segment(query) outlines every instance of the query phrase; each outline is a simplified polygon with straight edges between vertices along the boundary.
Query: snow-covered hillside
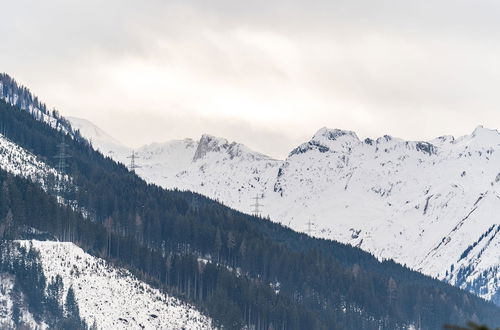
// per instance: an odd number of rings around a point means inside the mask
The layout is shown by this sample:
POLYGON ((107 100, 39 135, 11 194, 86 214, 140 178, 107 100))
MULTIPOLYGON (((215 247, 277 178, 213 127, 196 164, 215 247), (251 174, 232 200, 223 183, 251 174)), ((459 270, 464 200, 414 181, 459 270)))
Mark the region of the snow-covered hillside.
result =
POLYGON ((113 267, 103 260, 85 253, 82 249, 71 243, 46 241, 20 241, 21 245, 38 250, 41 256, 41 262, 45 276, 49 279, 58 275, 62 276, 64 287, 64 297, 71 286, 74 290, 81 315, 89 325, 96 324, 99 329, 212 329, 211 320, 196 310, 193 306, 183 303, 177 299, 166 295, 137 279, 127 270, 113 267))
MULTIPOLYGON (((358 246, 382 258, 391 258, 410 267, 468 289, 484 297, 500 303, 500 249, 499 245, 500 203, 500 133, 479 126, 472 134, 457 138, 445 136, 429 141, 407 141, 389 136, 360 140, 354 132, 335 129, 322 128, 308 141, 294 149, 285 160, 275 160, 250 150, 242 145, 206 135, 197 142, 190 139, 146 146, 137 150, 141 167, 136 172, 148 181, 170 188, 189 189, 217 199, 229 206, 247 213, 252 213, 253 196, 262 196, 262 214, 299 231, 306 231, 311 220, 313 236, 332 239, 358 246)), ((114 158, 125 163, 127 152, 114 158)))
MULTIPOLYGON (((60 116, 56 110, 50 111, 45 104, 41 102, 38 98, 31 93, 28 88, 18 84, 12 77, 4 73, 0 73, 0 99, 11 105, 16 106, 23 111, 30 113, 33 117, 50 125, 52 128, 60 130, 67 133, 71 131, 71 127, 66 119, 60 116)), ((8 129, 8 127, 2 127, 0 122, 0 129, 8 129)))
POLYGON ((29 326, 34 329, 45 329, 49 326, 42 321, 36 321, 34 317, 26 307, 26 298, 22 292, 15 292, 14 288, 16 281, 15 275, 0 272, 0 329, 15 329, 13 319, 17 317, 19 318, 18 322, 29 326), (21 306, 18 311, 16 311, 15 304, 21 306))
POLYGON ((0 168, 8 172, 31 180, 40 183, 45 190, 50 185, 54 183, 56 179, 60 180, 69 181, 68 176, 60 173, 40 160, 28 151, 14 143, 1 134, 0 135, 0 168))

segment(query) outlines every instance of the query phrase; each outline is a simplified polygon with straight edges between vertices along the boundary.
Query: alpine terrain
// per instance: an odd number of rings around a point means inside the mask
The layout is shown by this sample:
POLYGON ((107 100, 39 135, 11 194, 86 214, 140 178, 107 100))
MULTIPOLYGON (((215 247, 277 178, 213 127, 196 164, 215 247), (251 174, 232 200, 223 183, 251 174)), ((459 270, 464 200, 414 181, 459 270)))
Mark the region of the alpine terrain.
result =
MULTIPOLYGON (((298 231, 308 231, 316 237, 331 239, 359 247, 382 259, 392 259, 411 268, 458 286, 500 304, 500 159, 500 135, 498 131, 479 126, 471 134, 460 137, 442 136, 430 141, 405 141, 388 135, 375 139, 359 139, 354 132, 336 129, 322 128, 308 141, 291 151, 285 160, 276 160, 251 150, 244 145, 204 134, 199 141, 188 139, 151 144, 135 150, 141 167, 136 172, 147 181, 168 188, 195 191, 215 199, 242 212, 253 213, 256 195, 262 205, 262 215, 298 231)), ((95 141, 94 146, 107 155, 127 165, 132 150, 110 139, 98 139, 106 135, 89 122, 70 118, 83 135, 95 141)))
POLYGON ((495 145, 485 146, 496 138, 496 133, 479 128, 473 135, 459 139, 443 138, 429 143, 401 141, 387 137, 374 141, 361 141, 351 132, 323 129, 311 141, 294 150, 285 161, 271 159, 240 144, 205 135, 199 141, 185 140, 147 146, 138 150, 142 168, 136 170, 146 181, 122 164, 132 152, 86 121, 73 119, 74 124, 47 107, 5 73, 0 78, 0 324, 1 328, 117 329, 439 329, 446 323, 461 324, 471 321, 500 325, 500 307, 461 289, 415 271, 421 270, 476 292, 486 298, 496 299, 497 227, 493 219, 496 202, 495 145), (249 205, 257 194, 271 219, 249 215, 249 205), (308 220, 317 224, 310 229, 317 237, 300 233, 308 220), (460 168, 458 175, 449 168, 460 168))

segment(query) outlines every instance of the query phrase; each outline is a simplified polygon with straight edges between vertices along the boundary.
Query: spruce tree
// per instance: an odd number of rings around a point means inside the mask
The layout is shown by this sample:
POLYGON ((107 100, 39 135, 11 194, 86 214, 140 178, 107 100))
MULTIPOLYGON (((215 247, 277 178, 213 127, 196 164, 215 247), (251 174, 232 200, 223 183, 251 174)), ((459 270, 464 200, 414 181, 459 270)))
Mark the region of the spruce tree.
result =
POLYGON ((79 309, 77 304, 73 287, 71 286, 69 289, 66 297, 65 306, 66 317, 69 318, 79 318, 79 309))

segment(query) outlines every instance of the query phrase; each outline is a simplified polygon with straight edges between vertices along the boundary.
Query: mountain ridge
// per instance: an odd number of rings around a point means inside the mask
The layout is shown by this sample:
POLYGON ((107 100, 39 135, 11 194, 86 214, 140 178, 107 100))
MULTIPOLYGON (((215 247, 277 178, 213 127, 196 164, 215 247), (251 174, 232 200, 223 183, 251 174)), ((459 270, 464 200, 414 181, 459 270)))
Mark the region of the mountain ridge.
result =
MULTIPOLYGON (((486 191, 493 189, 491 196, 500 196, 494 185, 500 172, 491 165, 497 155, 494 151, 500 144, 500 135, 497 130, 485 128, 479 124, 471 133, 459 137, 443 136, 426 141, 408 141, 387 135, 377 138, 360 140, 353 131, 322 127, 310 139, 291 151, 285 160, 236 161, 213 148, 195 162, 187 163, 170 171, 164 171, 165 165, 175 158, 175 153, 156 163, 154 157, 147 159, 136 172, 149 182, 168 188, 192 190, 219 200, 245 213, 252 213, 251 201, 256 195, 262 200, 264 215, 300 231, 307 231, 306 222, 313 221, 314 236, 338 240, 364 249, 383 259, 392 258, 422 272, 461 286, 498 303, 500 275, 496 269, 500 261, 490 257, 489 264, 477 262, 478 254, 466 264, 458 257, 471 245, 496 221, 486 210, 496 207, 492 199, 484 201, 485 212, 472 211, 471 220, 478 228, 468 229, 468 234, 448 236, 448 232, 474 208, 474 203, 486 191), (375 242, 373 236, 375 232, 381 242, 387 241, 387 236, 402 240, 400 244, 375 242), (478 192, 477 181, 467 179, 473 173, 483 181, 489 178, 478 192), (439 244, 443 239, 452 241, 456 246, 450 251, 448 245, 439 244), (357 203, 361 209, 368 207, 369 212, 351 211, 357 203), (333 212, 337 219, 330 223, 324 220, 333 212), (409 183, 420 185, 419 192, 409 188, 409 183), (406 226, 396 219, 413 218, 406 226), (482 166, 488 169, 489 175, 476 169, 482 166), (439 226, 437 219, 451 219, 439 226), (414 253, 425 246, 426 254, 414 253), (385 235, 376 227, 385 228, 389 234, 385 235), (405 194, 397 202, 396 193, 405 194), (430 252, 439 245, 440 253, 430 252), (463 271, 472 264, 474 271, 463 271), (450 175, 450 170, 456 169, 456 176, 450 175), (370 182, 370 186, 364 186, 359 182, 370 182), (426 229, 440 234, 429 234, 426 229), (483 282, 480 288, 474 283, 483 282), (433 210, 435 204, 440 205, 438 209, 433 210), (314 202, 318 197, 323 202, 314 202)), ((494 251, 495 243, 485 247, 494 251)), ((217 141, 228 141, 220 137, 217 141)), ((144 151, 140 147, 138 155, 144 151)))

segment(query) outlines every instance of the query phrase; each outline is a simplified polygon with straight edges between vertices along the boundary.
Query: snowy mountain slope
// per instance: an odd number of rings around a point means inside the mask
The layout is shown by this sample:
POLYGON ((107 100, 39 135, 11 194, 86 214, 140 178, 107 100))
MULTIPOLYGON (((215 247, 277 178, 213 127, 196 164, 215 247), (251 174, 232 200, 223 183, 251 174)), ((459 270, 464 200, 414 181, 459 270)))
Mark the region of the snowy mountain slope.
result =
POLYGON ((219 200, 229 206, 247 213, 252 212, 252 198, 258 195, 262 197, 263 215, 300 231, 306 231, 311 220, 313 235, 359 246, 381 258, 391 258, 410 267, 460 286, 499 303, 500 253, 497 235, 490 228, 500 223, 500 133, 479 126, 472 134, 457 138, 445 136, 429 141, 406 141, 386 135, 375 140, 360 140, 354 132, 324 128, 318 131, 311 140, 295 148, 284 161, 275 160, 251 151, 241 145, 205 135, 198 143, 189 139, 144 147, 138 150, 141 167, 136 172, 147 180, 166 187, 192 190, 219 200), (466 257, 461 257, 467 250, 466 257))
MULTIPOLYGON (((500 206, 499 173, 500 156, 496 151, 500 143, 500 136, 497 132, 478 127, 472 134, 455 140, 451 138, 440 138, 432 143, 404 141, 387 136, 378 139, 361 141, 351 132, 322 129, 307 143, 294 150, 282 166, 274 188, 266 190, 264 203, 275 206, 285 203, 287 209, 276 207, 269 210, 273 219, 287 219, 292 227, 303 230, 308 219, 315 223, 316 236, 334 239, 361 247, 382 258, 392 258, 424 273, 446 279, 446 272, 458 274, 458 264, 461 254, 493 225, 500 223, 496 215, 500 206)), ((468 260, 467 267, 471 267, 471 273, 481 273, 500 264, 500 255, 498 248, 491 244, 484 248, 493 256, 487 260, 485 258, 468 260)), ((489 299, 497 287, 494 283, 499 280, 500 274, 494 271, 489 273, 490 281, 484 284, 482 290, 472 290, 489 299), (490 289, 488 294, 484 293, 486 288, 490 289)), ((465 282, 474 281, 468 277, 465 282)))
POLYGON ((95 125, 89 121, 85 119, 74 117, 67 117, 66 119, 71 123, 71 127, 75 130, 79 130, 81 135, 87 138, 91 142, 93 146, 106 156, 114 158, 119 157, 120 159, 130 155, 131 149, 124 146, 119 142, 95 125))
MULTIPOLYGON (((244 145, 221 138, 205 134, 197 141, 190 138, 146 145, 135 150, 140 167, 135 171, 147 181, 171 189, 175 188, 192 190, 220 200, 232 207, 236 207, 241 204, 247 206, 244 212, 248 211, 253 198, 257 191, 263 191, 265 186, 270 184, 276 176, 278 169, 283 162, 251 150, 244 145)), ((117 144, 115 140, 90 122, 76 118, 69 118, 72 126, 79 129, 83 136, 92 141, 95 148, 118 161, 129 165, 132 149, 117 144)))
POLYGON ((498 264, 498 254, 500 250, 500 225, 493 225, 485 232, 478 239, 461 254, 460 258, 455 267, 456 271, 450 271, 444 279, 453 284, 469 290, 478 293, 485 298, 494 301, 498 304, 500 301, 500 280, 498 276, 500 272, 500 267, 498 264))
POLYGON ((99 329, 212 329, 211 320, 196 310, 193 306, 183 303, 177 299, 163 294, 159 291, 136 279, 129 271, 113 267, 103 260, 85 253, 82 249, 71 243, 46 241, 19 241, 23 246, 35 248, 41 255, 41 262, 46 277, 50 279, 58 275, 62 276, 64 287, 64 297, 69 288, 73 287, 81 315, 90 326, 95 323, 99 329))
MULTIPOLYGON (((250 205, 253 192, 262 190, 276 174, 281 162, 256 152, 252 151, 245 146, 234 142, 230 143, 225 139, 219 138, 208 135, 203 135, 197 144, 194 155, 185 158, 187 161, 184 167, 156 181, 150 172, 147 163, 136 172, 141 176, 164 187, 186 189, 202 192, 233 207, 236 203, 250 205), (229 204, 230 200, 234 204, 229 204)), ((140 149, 139 154, 144 150, 140 149)))
MULTIPOLYGON (((68 133, 72 131, 68 121, 60 116, 56 110, 48 110, 47 106, 29 91, 29 89, 21 85, 18 85, 16 81, 8 75, 4 73, 0 73, 0 99, 11 105, 16 106, 20 109, 29 113, 38 120, 47 123, 53 128, 68 133)), ((3 129, 9 129, 4 127, 0 127, 3 129)))
POLYGON ((69 178, 65 175, 61 174, 56 170, 40 160, 34 155, 11 141, 1 134, 0 135, 0 168, 10 173, 31 179, 32 181, 40 183, 45 190, 50 183, 48 181, 54 181, 56 178, 60 180, 69 181, 69 178))

